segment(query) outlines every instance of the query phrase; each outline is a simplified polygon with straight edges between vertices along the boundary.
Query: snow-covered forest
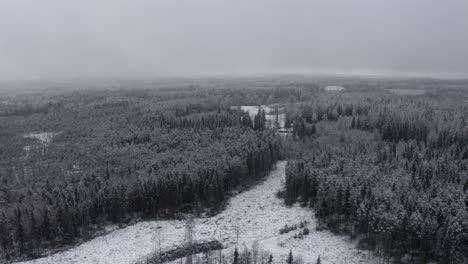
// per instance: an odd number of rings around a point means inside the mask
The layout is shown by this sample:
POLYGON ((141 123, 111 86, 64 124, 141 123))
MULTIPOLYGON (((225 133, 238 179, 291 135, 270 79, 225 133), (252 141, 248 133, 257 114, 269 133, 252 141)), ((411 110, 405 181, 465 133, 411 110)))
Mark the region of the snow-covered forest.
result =
POLYGON ((100 238, 110 237, 108 248, 117 255, 124 249, 112 246, 133 237, 124 232, 141 226, 149 236, 144 240, 126 241, 136 248, 131 258, 116 258, 126 263, 141 260, 156 247, 148 241, 166 232, 160 240, 171 241, 170 247, 185 242, 176 229, 166 229, 158 233, 156 226, 167 221, 181 225, 181 219, 189 214, 195 216, 195 230, 204 230, 204 239, 216 238, 223 244, 226 263, 253 263, 244 254, 241 262, 238 254, 242 249, 237 240, 244 238, 249 248, 257 239, 270 254, 257 263, 269 263, 270 255, 275 263, 288 262, 288 252, 297 257, 301 255, 306 263, 315 263, 320 256, 322 263, 394 262, 413 263, 463 263, 467 260, 468 234, 468 81, 421 79, 278 78, 235 78, 231 79, 184 80, 169 82, 131 82, 111 87, 52 89, 37 93, 19 91, 0 94, 0 114, 0 263, 52 256, 45 263, 66 262, 67 251, 77 255, 90 253, 100 238), (285 168, 284 178, 269 173, 275 166, 285 168), (214 237, 209 235, 221 222, 224 234, 214 237), (333 245, 340 251, 327 252, 322 245, 333 245), (256 191, 255 186, 269 190, 267 197, 256 191), (53 253, 59 250, 66 250, 55 259, 53 253), (405 93, 397 90, 422 91, 405 93), (245 234, 257 232, 254 238, 245 234), (364 258, 356 252, 367 252, 364 258), (257 201, 263 208, 254 208, 257 201))
POLYGON ((467 198, 468 184, 467 171, 468 145, 467 108, 464 104, 424 98, 414 98, 410 99, 369 97, 363 94, 358 103, 363 108, 358 111, 354 103, 344 95, 342 103, 334 101, 323 104, 317 102, 297 107, 295 118, 315 121, 322 120, 336 120, 336 122, 318 122, 318 134, 306 140, 301 150, 293 154, 288 164, 284 197, 287 203, 299 202, 314 208, 315 214, 325 226, 339 233, 346 233, 359 239, 363 246, 397 259, 408 253, 415 253, 422 262, 438 259, 443 263, 457 263, 463 259, 466 252, 468 229, 467 198))

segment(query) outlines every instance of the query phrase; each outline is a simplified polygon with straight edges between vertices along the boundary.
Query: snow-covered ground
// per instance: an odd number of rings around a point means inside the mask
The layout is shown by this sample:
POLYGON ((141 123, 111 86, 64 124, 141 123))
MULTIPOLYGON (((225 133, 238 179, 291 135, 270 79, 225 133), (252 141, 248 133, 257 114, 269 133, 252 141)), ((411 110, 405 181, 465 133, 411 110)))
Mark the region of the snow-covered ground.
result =
MULTIPOLYGON (((284 128, 285 124, 285 115, 283 112, 283 108, 278 106, 272 105, 261 105, 259 106, 239 106, 240 110, 244 111, 248 113, 252 120, 254 120, 254 118, 258 113, 259 109, 264 111, 265 112, 266 126, 269 128, 284 128), (278 114, 276 114, 276 108, 278 108, 278 114), (278 121, 278 125, 277 127, 277 123, 278 121)), ((233 109, 237 109, 237 106, 234 106, 233 109)))
POLYGON ((61 133, 59 132, 39 132, 35 133, 31 133, 25 134, 22 136, 25 138, 29 138, 34 139, 38 141, 36 144, 32 145, 27 145, 23 147, 23 149, 25 153, 24 159, 28 158, 30 154, 32 149, 35 148, 44 151, 44 150, 52 141, 53 137, 61 133))
POLYGON ((325 89, 325 91, 330 92, 340 92, 345 90, 345 88, 341 86, 326 86, 325 89))
POLYGON ((40 143, 45 144, 49 144, 52 140, 54 136, 58 134, 59 133, 53 132, 40 132, 38 133, 33 133, 25 134, 24 137, 27 138, 31 138, 39 140, 40 143))
MULTIPOLYGON (((374 263, 373 260, 368 260, 363 253, 358 254, 355 244, 346 237, 335 235, 328 231, 315 231, 316 221, 310 209, 297 206, 287 207, 275 196, 283 183, 286 162, 282 161, 277 163, 276 167, 262 183, 230 199, 229 205, 224 211, 213 217, 196 219, 195 236, 196 240, 205 239, 217 239, 232 249, 236 242, 236 230, 239 229, 239 244, 249 246, 255 241, 259 242, 260 248, 270 251, 276 260, 283 259, 291 248, 295 256, 301 255, 306 263, 314 262, 319 255, 323 263, 374 263), (308 221, 310 234, 301 239, 292 238, 299 230, 279 235, 279 230, 286 224, 290 225, 297 224, 304 220, 308 221)), ((125 228, 114 231, 70 249, 47 257, 25 262, 29 264, 62 263, 133 263, 144 258, 157 249, 159 242, 163 250, 172 248, 184 242, 184 222, 176 220, 159 221, 141 222, 125 228)))

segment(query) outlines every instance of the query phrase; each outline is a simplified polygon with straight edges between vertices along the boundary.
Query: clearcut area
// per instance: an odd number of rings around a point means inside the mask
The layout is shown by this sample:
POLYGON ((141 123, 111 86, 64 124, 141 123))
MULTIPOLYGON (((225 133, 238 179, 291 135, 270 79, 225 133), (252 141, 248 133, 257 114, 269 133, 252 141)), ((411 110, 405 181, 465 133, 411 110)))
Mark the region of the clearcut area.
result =
MULTIPOLYGON (((297 205, 286 207, 283 201, 276 197, 277 192, 282 186, 284 181, 286 161, 279 161, 263 182, 231 198, 226 209, 218 215, 208 218, 196 218, 195 240, 216 239, 222 242, 229 249, 235 245, 237 236, 235 231, 239 229, 239 248, 245 245, 250 247, 254 241, 258 241, 261 248, 272 253, 276 261, 283 260, 291 249, 295 256, 301 256, 306 263, 314 262, 319 255, 323 263, 375 263, 374 259, 367 259, 368 253, 356 249, 355 242, 344 236, 336 235, 328 231, 316 231, 316 221, 311 210, 297 205), (301 239, 293 236, 300 231, 296 230, 280 235, 279 230, 286 225, 298 224, 302 221, 307 221, 310 233, 301 239)), ((153 221, 143 222, 121 229, 112 232, 84 243, 78 246, 50 256, 21 263, 36 264, 57 263, 101 263, 105 264, 126 263, 135 263, 157 250, 160 243, 163 250, 171 249, 183 243, 184 233, 184 221, 173 220, 169 221, 153 221)))

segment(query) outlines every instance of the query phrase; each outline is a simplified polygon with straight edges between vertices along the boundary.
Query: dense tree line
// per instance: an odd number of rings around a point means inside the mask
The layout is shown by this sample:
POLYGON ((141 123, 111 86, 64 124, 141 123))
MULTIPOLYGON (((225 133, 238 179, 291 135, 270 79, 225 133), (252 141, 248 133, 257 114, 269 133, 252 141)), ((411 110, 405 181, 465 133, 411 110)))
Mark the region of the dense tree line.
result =
MULTIPOLYGON (((15 208, 14 213, 8 216, 2 214, 0 234, 2 248, 5 252, 13 254, 13 250, 24 251, 43 245, 51 245, 69 241, 86 233, 93 225, 105 223, 124 223, 136 216, 144 218, 172 216, 175 211, 193 209, 200 212, 205 208, 217 208, 225 199, 229 190, 259 177, 273 165, 279 154, 279 148, 273 134, 267 132, 243 134, 237 129, 226 132, 241 138, 237 141, 224 142, 211 148, 203 149, 203 154, 191 157, 187 160, 165 165, 173 168, 158 169, 156 164, 150 167, 147 177, 140 177, 134 181, 124 181, 112 184, 105 180, 117 171, 107 170, 101 175, 94 174, 77 183, 68 183, 62 186, 47 186, 40 193, 45 203, 24 204, 15 208), (191 161, 199 158, 200 162, 191 161)), ((133 176, 133 172, 130 168, 123 176, 133 176)))
MULTIPOLYGON (((4 147, 0 152, 3 158, 0 169, 0 179, 3 183, 0 187, 0 255, 7 258, 27 254, 33 256, 40 253, 42 249, 59 247, 74 241, 92 236, 103 226, 111 223, 123 224, 133 220, 175 217, 179 212, 210 213, 220 209, 233 189, 241 187, 257 180, 266 173, 281 155, 279 138, 274 131, 265 128, 265 114, 261 112, 254 118, 223 103, 224 96, 214 95, 211 90, 187 88, 178 90, 129 90, 103 92, 99 91, 89 91, 60 95, 50 100, 60 102, 63 107, 22 117, 4 117, 4 129, 0 135, 4 147), (53 140, 43 141, 23 137, 21 132, 42 131, 55 131, 53 140), (28 121, 31 127, 24 126, 28 121)), ((271 90, 259 92, 264 93, 271 99, 271 90)))
MULTIPOLYGON (((425 97, 412 99, 392 97, 383 94, 370 100, 361 98, 347 111, 340 111, 336 109, 347 109, 346 103, 353 100, 352 96, 344 95, 329 103, 328 109, 334 108, 332 118, 328 117, 317 122, 318 130, 316 140, 289 161, 287 167, 284 197, 287 203, 300 202, 314 208, 315 214, 322 224, 335 231, 348 233, 360 239, 362 245, 373 250, 387 262, 392 258, 399 260, 407 254, 422 262, 435 259, 443 263, 462 263, 465 259, 468 246, 468 218, 467 135, 468 128, 466 124, 468 111, 467 107, 455 101, 450 104, 425 97), (323 140, 331 130, 337 139, 323 140), (346 102, 339 98, 349 98, 346 102), (337 131, 337 126, 344 129, 337 131)), ((321 116, 324 111, 316 107, 301 107, 297 112, 303 116, 314 115, 321 116)))

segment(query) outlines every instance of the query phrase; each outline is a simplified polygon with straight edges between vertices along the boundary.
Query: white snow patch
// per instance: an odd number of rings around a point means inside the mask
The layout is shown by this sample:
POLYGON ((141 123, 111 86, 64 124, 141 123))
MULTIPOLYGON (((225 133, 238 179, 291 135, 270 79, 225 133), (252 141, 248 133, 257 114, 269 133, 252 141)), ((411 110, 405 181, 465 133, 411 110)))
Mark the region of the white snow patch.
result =
POLYGON ((24 153, 25 151, 25 156, 22 158, 27 159, 30 155, 32 150, 35 149, 41 151, 42 153, 43 154, 48 145, 52 142, 53 137, 61 133, 62 132, 34 132, 32 133, 24 134, 23 137, 25 138, 29 138, 34 139, 38 141, 38 143, 34 143, 33 145, 27 145, 23 147, 24 153))
POLYGON ((330 92, 340 92, 345 90, 345 88, 341 86, 326 86, 325 89, 325 91, 330 92))
POLYGON ((40 143, 45 144, 50 144, 52 141, 53 137, 59 134, 60 133, 54 132, 39 132, 37 133, 29 133, 24 135, 23 137, 28 138, 36 139, 40 141, 40 143))
POLYGON ((30 150, 31 152, 31 146, 29 145, 27 145, 23 147, 24 153, 25 151, 25 157, 24 157, 26 160, 29 156, 30 150))
MULTIPOLYGON (((236 244, 236 230, 239 229, 239 245, 251 246, 254 241, 258 241, 262 249, 270 251, 276 260, 283 259, 290 249, 297 256, 301 255, 306 263, 313 263, 319 255, 323 263, 376 263, 368 259, 362 254, 358 254, 355 244, 346 237, 335 235, 328 231, 315 231, 316 221, 311 210, 297 206, 286 207, 282 201, 275 196, 284 182, 286 162, 281 160, 263 183, 230 199, 229 204, 225 210, 218 215, 208 218, 196 218, 195 239, 200 240, 208 240, 217 239, 231 249, 236 244), (290 225, 297 224, 303 220, 307 220, 310 234, 301 239, 292 238, 299 229, 279 236, 279 230, 286 224, 290 225)), ((141 222, 125 228, 114 231, 106 235, 93 239, 78 246, 50 256, 30 261, 20 262, 29 264, 78 263, 88 264, 95 263, 109 264, 122 263, 135 263, 157 250, 160 238, 161 247, 165 250, 175 247, 183 242, 184 236, 184 222, 177 220, 141 222)))
POLYGON ((230 108, 233 109, 239 109, 245 112, 247 112, 252 120, 253 121, 259 110, 263 110, 265 112, 266 126, 268 128, 284 128, 285 126, 285 115, 282 107, 275 105, 261 105, 259 106, 234 106, 230 108))

